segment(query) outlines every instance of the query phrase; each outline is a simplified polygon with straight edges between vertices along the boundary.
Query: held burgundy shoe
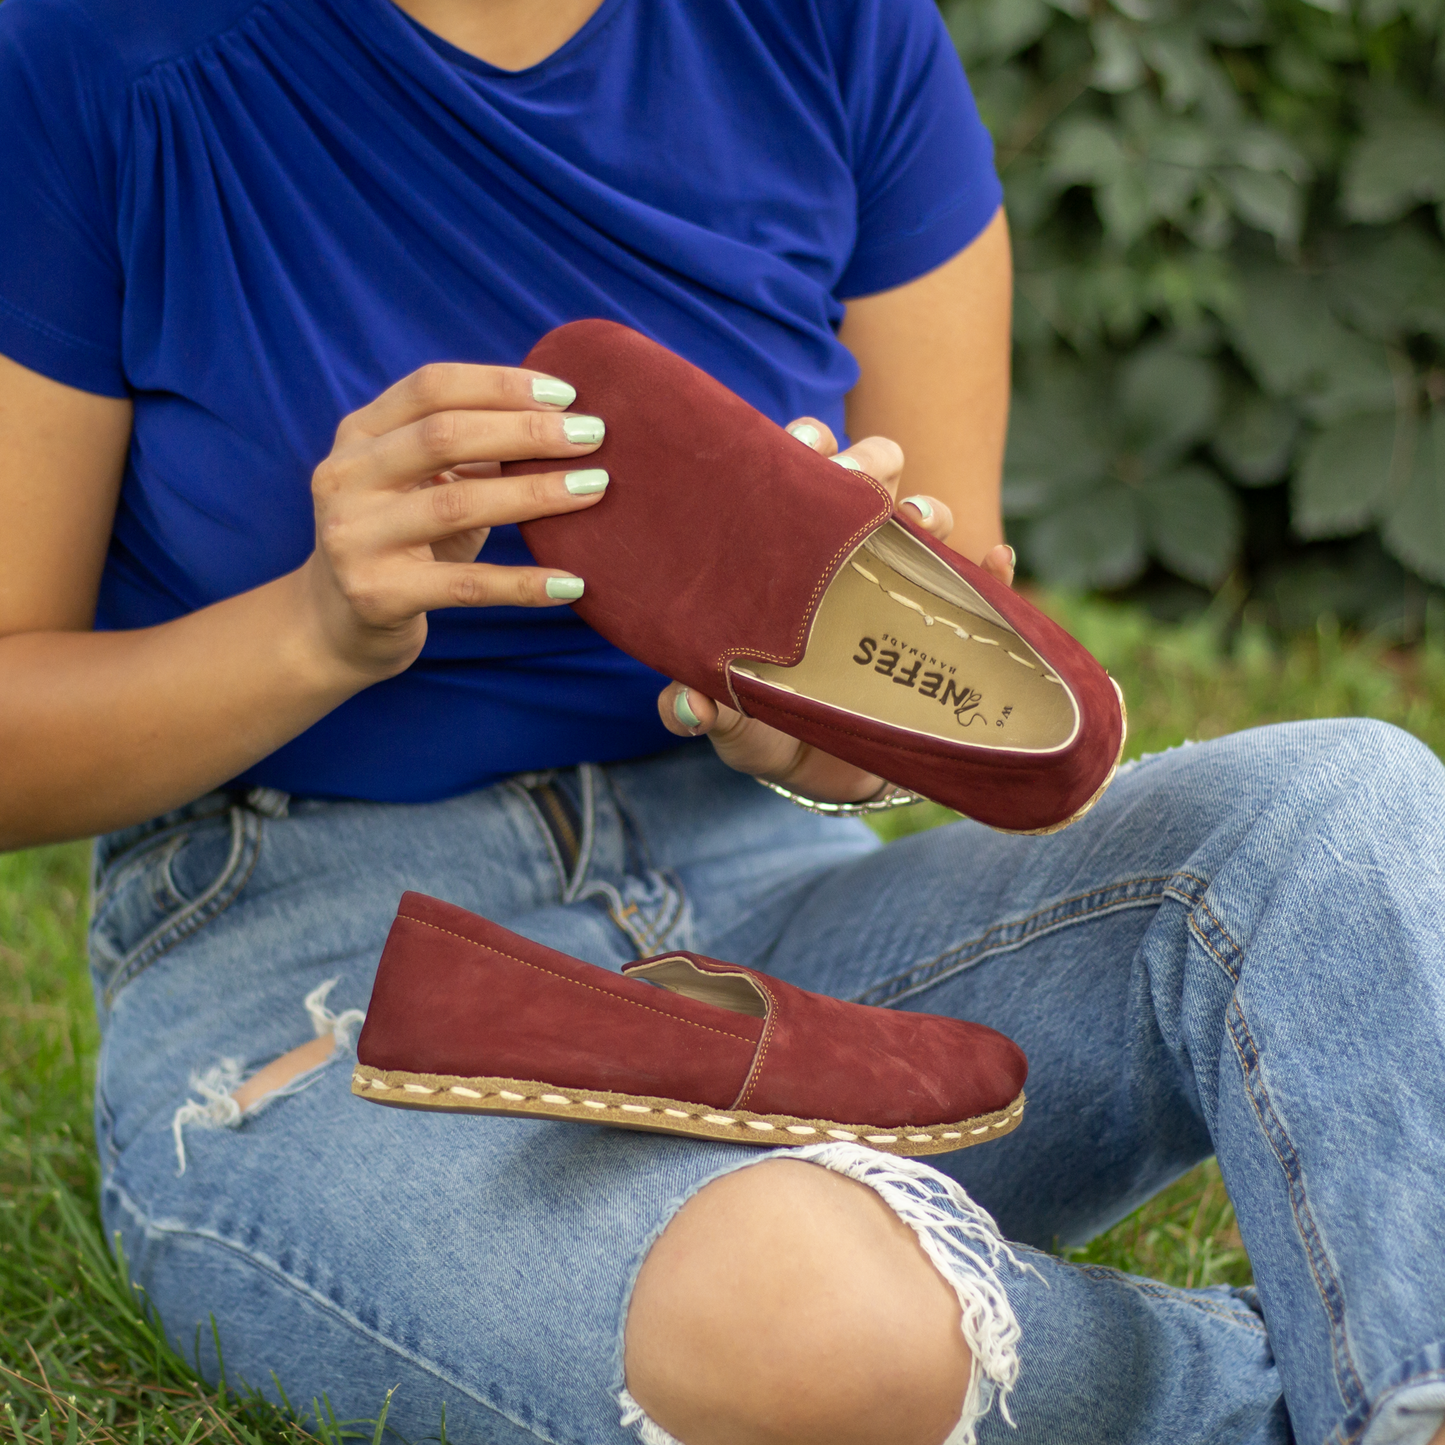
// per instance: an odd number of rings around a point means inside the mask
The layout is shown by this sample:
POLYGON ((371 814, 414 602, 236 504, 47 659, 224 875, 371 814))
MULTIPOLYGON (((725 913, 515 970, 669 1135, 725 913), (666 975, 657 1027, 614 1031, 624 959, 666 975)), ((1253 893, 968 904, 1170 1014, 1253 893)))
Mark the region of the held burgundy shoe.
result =
POLYGON ((403 898, 383 952, 359 1046, 352 1092, 365 1099, 399 1107, 575 1121, 751 1144, 781 1145, 846 1139, 895 1155, 928 1155, 962 1148, 1010 1133, 1022 1116, 1027 1059, 1012 1041, 983 1025, 836 1001, 739 966, 688 953, 667 954, 628 965, 621 976, 540 945, 453 905, 410 891, 403 898))
MULTIPOLYGON (((1052 832, 1082 815, 1112 779, 1126 733, 1121 695, 1106 673, 1076 641, 1006 586, 899 515, 882 484, 821 457, 696 367, 625 326, 590 319, 556 328, 535 346, 524 364, 570 382, 586 409, 606 421, 606 439, 589 461, 612 475, 606 498, 588 511, 527 521, 520 528, 536 560, 583 576, 587 591, 574 610, 604 637, 658 671, 820 749, 1003 831, 1052 832)), ((528 461, 503 467, 513 473, 536 469, 528 461)))

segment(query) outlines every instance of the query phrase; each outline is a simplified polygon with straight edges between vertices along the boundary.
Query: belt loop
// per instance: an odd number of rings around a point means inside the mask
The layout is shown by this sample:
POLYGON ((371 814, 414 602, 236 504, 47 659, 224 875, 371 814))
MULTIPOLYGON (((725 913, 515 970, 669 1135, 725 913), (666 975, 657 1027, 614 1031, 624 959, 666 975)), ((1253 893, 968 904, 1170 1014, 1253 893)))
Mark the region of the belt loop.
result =
POLYGON ((264 786, 256 786, 247 791, 244 797, 244 805, 263 817, 276 820, 288 818, 291 797, 290 793, 264 786))
POLYGON ((564 893, 563 902, 574 902, 578 896, 591 863, 596 829, 596 791, 602 772, 596 765, 584 762, 578 765, 577 771, 580 813, 577 855, 572 877, 564 893))

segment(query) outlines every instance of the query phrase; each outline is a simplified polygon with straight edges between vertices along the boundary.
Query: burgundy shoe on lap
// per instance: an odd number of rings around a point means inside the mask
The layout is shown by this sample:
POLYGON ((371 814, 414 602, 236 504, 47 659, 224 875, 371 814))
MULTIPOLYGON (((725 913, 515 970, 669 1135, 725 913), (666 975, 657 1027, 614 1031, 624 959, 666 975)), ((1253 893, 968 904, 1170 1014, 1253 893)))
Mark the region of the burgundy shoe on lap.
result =
MULTIPOLYGON (((996 828, 1018 832, 1051 832, 1083 814, 1111 779, 1125 740, 1122 698, 1106 673, 1079 644, 1006 586, 895 512, 886 488, 815 453, 701 370, 623 325, 591 319, 556 328, 534 347, 525 364, 572 383, 583 407, 606 421, 606 439, 589 460, 612 477, 605 499, 587 511, 526 521, 521 530, 538 563, 571 571, 586 581, 576 613, 614 644, 660 672, 816 747, 996 828)), ((536 470, 528 461, 505 466, 510 473, 536 470)))
POLYGON ((1015 1043, 984 1025, 833 1000, 739 966, 688 953, 667 954, 628 965, 621 976, 535 943, 458 907, 409 891, 403 898, 383 952, 359 1046, 352 1092, 368 1100, 401 1107, 567 1120, 754 1144, 855 1141, 893 1155, 924 1155, 957 1150, 1015 1129, 1023 1112, 1026 1059, 1015 1043))

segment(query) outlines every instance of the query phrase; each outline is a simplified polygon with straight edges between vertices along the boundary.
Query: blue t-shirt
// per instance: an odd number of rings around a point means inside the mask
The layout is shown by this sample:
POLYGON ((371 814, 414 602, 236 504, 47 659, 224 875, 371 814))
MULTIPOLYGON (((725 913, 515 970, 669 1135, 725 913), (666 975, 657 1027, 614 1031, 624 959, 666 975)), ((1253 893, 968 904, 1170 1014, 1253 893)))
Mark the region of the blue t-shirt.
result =
MULTIPOLYGON (((135 428, 100 595, 98 627, 155 625, 266 582, 300 565, 314 545, 309 475, 329 449, 338 420, 423 363, 440 359, 515 364, 550 327, 590 315, 632 324, 706 369, 779 422, 811 412, 839 431, 856 364, 835 337, 844 299, 895 287, 941 264, 977 236, 1001 202, 990 145, 933 0, 606 0, 578 34, 536 67, 509 74, 449 46, 385 0, 3 0, 0 28, 0 353, 75 388, 135 399, 135 428)), ((404 675, 366 689, 240 779, 303 794, 419 802, 460 793, 514 771, 641 755, 673 743, 655 717, 659 677, 603 641, 566 608, 434 611, 423 655, 404 675)), ((501 528, 485 544, 484 561, 530 562, 516 528, 501 528)))

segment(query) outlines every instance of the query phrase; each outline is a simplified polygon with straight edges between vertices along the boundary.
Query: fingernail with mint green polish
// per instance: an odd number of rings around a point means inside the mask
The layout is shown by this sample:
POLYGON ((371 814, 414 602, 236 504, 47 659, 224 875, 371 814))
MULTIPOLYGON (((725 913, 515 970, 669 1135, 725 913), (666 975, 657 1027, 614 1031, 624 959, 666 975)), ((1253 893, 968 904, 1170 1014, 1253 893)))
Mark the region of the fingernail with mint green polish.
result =
POLYGON ((575 388, 560 379, 548 377, 536 377, 532 379, 531 388, 533 399, 539 403, 567 407, 577 398, 575 388))
POLYGON ((600 417, 585 415, 570 415, 563 418, 563 430, 567 441, 572 444, 587 445, 599 443, 603 440, 605 433, 605 425, 600 417))
POLYGON ((583 579, 572 577, 553 577, 546 580, 545 589, 547 597, 557 600, 574 601, 583 597, 585 585, 583 579))
POLYGON ((861 464, 850 455, 841 454, 831 458, 836 464, 851 471, 860 472, 864 470, 861 464))
POLYGON ((690 729, 694 729, 701 726, 701 721, 690 706, 687 689, 683 688, 676 694, 673 707, 675 716, 682 725, 690 729))
POLYGON ((1009 554, 1011 568, 1016 568, 1017 564, 1017 555, 1015 549, 1010 544, 1004 544, 1009 554))
POLYGON ((567 491, 573 495, 591 495, 604 491, 610 482, 609 473, 604 469, 599 468, 568 472, 564 479, 567 491))
POLYGON ((807 423, 803 423, 788 429, 792 436, 810 448, 816 448, 821 438, 821 433, 817 427, 807 423))

